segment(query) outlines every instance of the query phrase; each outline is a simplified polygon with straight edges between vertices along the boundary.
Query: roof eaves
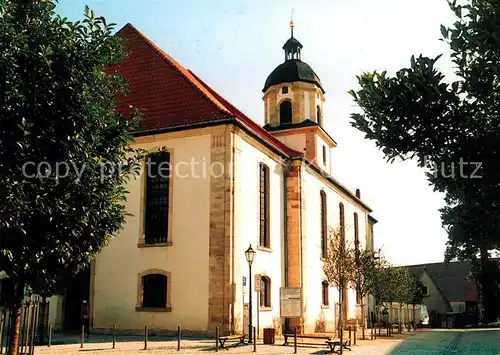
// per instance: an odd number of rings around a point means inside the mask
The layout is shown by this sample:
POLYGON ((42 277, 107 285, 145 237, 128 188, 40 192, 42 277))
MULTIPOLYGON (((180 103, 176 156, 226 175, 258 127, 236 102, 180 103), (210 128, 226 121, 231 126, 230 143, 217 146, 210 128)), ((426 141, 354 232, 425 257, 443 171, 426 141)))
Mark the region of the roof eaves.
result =
POLYGON ((232 113, 238 122, 252 131, 257 135, 261 137, 284 153, 287 157, 291 157, 302 156, 302 153, 292 149, 287 146, 278 139, 269 133, 263 128, 251 119, 225 99, 218 93, 201 79, 196 74, 189 70, 190 73, 198 82, 201 85, 207 90, 232 113))

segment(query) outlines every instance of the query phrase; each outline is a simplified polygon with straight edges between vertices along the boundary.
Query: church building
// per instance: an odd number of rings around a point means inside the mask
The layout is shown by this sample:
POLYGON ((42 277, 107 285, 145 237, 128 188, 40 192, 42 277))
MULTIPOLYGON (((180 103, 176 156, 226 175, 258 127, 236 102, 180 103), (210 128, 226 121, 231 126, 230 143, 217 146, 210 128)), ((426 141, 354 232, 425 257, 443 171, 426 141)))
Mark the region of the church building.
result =
MULTIPOLYGON (((266 79, 263 88, 264 127, 258 124, 235 107, 193 72, 185 68, 128 23, 117 34, 126 39, 128 56, 116 69, 128 80, 130 93, 120 100, 118 109, 128 115, 130 104, 142 110, 143 114, 134 144, 151 152, 139 176, 128 184, 127 218, 123 230, 109 244, 92 264, 88 292, 90 327, 95 332, 109 331, 116 325, 121 332, 140 332, 146 326, 159 332, 176 330, 179 325, 186 333, 201 334, 213 333, 217 326, 223 333, 247 331, 250 300, 252 296, 252 323, 262 333, 263 328, 273 327, 283 330, 298 326, 299 332, 312 333, 322 329, 333 330, 338 319, 338 290, 325 281, 322 267, 328 248, 328 227, 343 228, 348 241, 358 241, 362 248, 373 249, 373 226, 377 221, 370 215, 372 210, 361 198, 359 190, 354 193, 334 178, 335 162, 331 156, 337 144, 324 127, 325 90, 318 75, 301 59, 302 45, 292 34, 284 45, 284 62, 278 65, 266 79), (284 317, 280 308, 280 292, 281 288, 298 288, 301 299, 300 315, 284 317), (245 253, 250 245, 255 252, 250 275, 245 253)), ((355 290, 346 290, 343 306, 349 320, 354 321, 360 316, 355 290)))

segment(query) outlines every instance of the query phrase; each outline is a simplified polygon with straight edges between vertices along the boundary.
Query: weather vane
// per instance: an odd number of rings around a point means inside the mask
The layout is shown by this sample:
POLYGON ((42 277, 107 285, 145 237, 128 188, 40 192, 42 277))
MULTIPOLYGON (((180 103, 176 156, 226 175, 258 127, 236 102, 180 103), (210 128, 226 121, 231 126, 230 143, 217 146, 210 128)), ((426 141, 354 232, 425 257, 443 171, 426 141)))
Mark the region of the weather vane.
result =
POLYGON ((292 7, 291 16, 290 26, 291 30, 291 37, 293 37, 293 27, 294 29, 293 15, 295 11, 292 7))

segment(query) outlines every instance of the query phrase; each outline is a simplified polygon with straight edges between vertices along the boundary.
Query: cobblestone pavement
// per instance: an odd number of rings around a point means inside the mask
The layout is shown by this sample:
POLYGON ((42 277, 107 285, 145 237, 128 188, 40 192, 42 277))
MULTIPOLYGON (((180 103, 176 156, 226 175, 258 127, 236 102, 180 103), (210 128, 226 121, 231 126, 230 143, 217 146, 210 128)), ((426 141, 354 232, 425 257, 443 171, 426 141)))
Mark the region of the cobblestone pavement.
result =
MULTIPOLYGON (((396 336, 389 338, 380 338, 374 341, 362 341, 358 340, 357 345, 352 347, 352 351, 344 351, 344 355, 484 355, 500 355, 500 330, 482 331, 458 331, 421 331, 401 336, 396 336)), ((65 340, 65 345, 54 345, 50 347, 37 347, 35 355, 129 355, 192 354, 215 354, 215 345, 213 340, 201 339, 182 340, 181 352, 177 352, 177 342, 173 339, 155 339, 148 341, 148 350, 143 350, 144 344, 138 337, 123 337, 118 339, 115 349, 111 349, 112 345, 109 337, 100 336, 93 336, 92 341, 85 344, 83 350, 80 346, 78 337, 65 340)), ((278 338, 275 345, 257 344, 257 354, 294 354, 293 346, 281 346, 282 342, 278 338)), ((328 354, 327 349, 323 344, 319 343, 315 346, 298 345, 298 354, 328 354)), ((253 353, 253 346, 244 345, 231 347, 227 350, 219 350, 218 354, 236 355, 253 353)))
POLYGON ((408 338, 391 351, 389 355, 500 355, 500 330, 466 330, 462 331, 430 331, 418 334, 408 338))

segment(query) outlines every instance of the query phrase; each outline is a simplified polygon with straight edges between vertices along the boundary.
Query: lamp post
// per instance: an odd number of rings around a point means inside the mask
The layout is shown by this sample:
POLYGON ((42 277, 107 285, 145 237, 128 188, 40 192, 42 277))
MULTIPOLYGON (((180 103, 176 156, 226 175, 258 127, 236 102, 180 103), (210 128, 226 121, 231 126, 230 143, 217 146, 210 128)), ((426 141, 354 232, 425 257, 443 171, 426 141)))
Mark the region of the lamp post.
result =
POLYGON ((253 250, 251 244, 248 249, 245 252, 245 256, 249 266, 249 327, 248 331, 249 337, 249 344, 253 343, 252 342, 252 331, 253 333, 252 326, 252 274, 251 267, 254 260, 255 255, 255 251, 253 250))

